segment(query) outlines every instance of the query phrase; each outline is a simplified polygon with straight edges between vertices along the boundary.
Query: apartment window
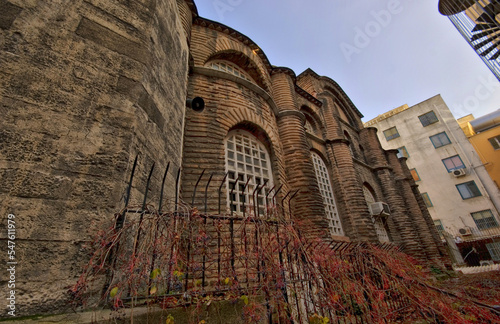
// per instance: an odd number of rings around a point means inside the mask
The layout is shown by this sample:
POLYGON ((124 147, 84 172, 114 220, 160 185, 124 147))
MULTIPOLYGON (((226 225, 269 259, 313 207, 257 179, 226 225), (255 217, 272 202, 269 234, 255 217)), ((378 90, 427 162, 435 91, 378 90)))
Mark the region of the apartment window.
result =
POLYGON ((498 227, 499 226, 490 209, 477 212, 471 213, 471 215, 475 222, 478 229, 483 230, 491 228, 498 227))
POLYGON ((492 242, 494 243, 489 243, 485 245, 493 261, 500 261, 500 242, 492 242))
POLYGON ((441 220, 434 220, 434 224, 437 230, 440 234, 444 231, 444 226, 442 224, 441 220))
POLYGON ((315 152, 311 152, 314 168, 319 187, 324 203, 329 224, 333 235, 343 235, 343 231, 341 225, 340 218, 338 214, 331 184, 327 168, 321 157, 315 152))
POLYGON ((421 195, 424 201, 426 206, 429 207, 433 207, 433 205, 428 194, 426 193, 422 193, 421 195))
POLYGON ((468 182, 456 185, 457 188, 463 200, 476 197, 481 196, 481 193, 477 187, 474 181, 470 181, 468 182))
POLYGON ((398 132, 396 127, 393 127, 388 129, 383 132, 386 139, 388 141, 398 137, 400 137, 400 136, 398 132))
POLYGON ((431 124, 438 122, 438 119, 433 111, 431 111, 427 113, 418 117, 423 126, 424 127, 425 127, 431 124))
POLYGON ((488 140, 491 144, 495 150, 496 150, 500 149, 500 135, 489 139, 488 140))
POLYGON ((409 158, 409 154, 405 146, 399 148, 397 148, 398 152, 397 157, 398 155, 398 158, 404 157, 409 158))
POLYGON ((419 181, 421 180, 416 169, 414 168, 412 169, 410 169, 410 171, 414 180, 415 181, 419 181))
POLYGON ((228 175, 226 186, 227 186, 228 204, 232 212, 242 213, 247 208, 254 205, 252 194, 257 185, 262 186, 265 182, 266 184, 260 191, 256 198, 259 208, 259 214, 264 216, 266 208, 270 203, 266 199, 266 195, 273 182, 270 165, 269 155, 264 145, 254 136, 248 132, 241 130, 230 131, 226 140, 226 168, 228 175), (244 187, 248 180, 247 188, 244 187), (231 189, 233 192, 231 196, 231 189))
POLYGON ((442 160, 448 172, 452 172, 454 170, 466 168, 458 154, 454 156, 450 157, 442 160))
POLYGON ((446 133, 444 132, 437 134, 430 137, 430 139, 435 148, 439 148, 439 147, 447 145, 451 143, 451 142, 446 133))

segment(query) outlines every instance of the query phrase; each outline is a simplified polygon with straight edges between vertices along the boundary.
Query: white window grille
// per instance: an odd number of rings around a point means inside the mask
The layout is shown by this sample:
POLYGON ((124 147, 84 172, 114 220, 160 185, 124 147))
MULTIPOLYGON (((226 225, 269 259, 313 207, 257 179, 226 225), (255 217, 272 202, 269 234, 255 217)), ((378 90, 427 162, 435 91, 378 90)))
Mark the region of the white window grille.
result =
MULTIPOLYGON (((389 242, 390 240, 384 225, 382 217, 376 217, 376 218, 372 216, 371 218, 375 228, 377 236, 380 242, 389 242)), ((366 201, 368 205, 372 204, 372 203, 376 202, 375 198, 369 188, 365 185, 363 187, 363 193, 366 201)))
POLYGON ((500 261, 500 242, 493 242, 495 243, 490 243, 486 244, 486 246, 491 257, 493 261, 500 261))
POLYGON ((238 66, 234 64, 227 61, 211 61, 206 65, 209 67, 213 69, 232 74, 249 81, 253 82, 252 78, 242 69, 238 66))
POLYGON ((226 139, 226 170, 228 174, 226 183, 228 206, 232 212, 241 213, 245 210, 247 214, 254 214, 254 207, 259 206, 259 215, 265 215, 267 208, 271 206, 270 200, 271 196, 266 197, 270 188, 273 186, 273 182, 269 155, 264 145, 254 136, 248 132, 243 130, 230 131, 226 139), (253 195, 257 185, 261 188, 264 183, 266 184, 260 191, 256 192, 254 202, 253 195), (231 196, 231 189, 233 192, 231 196))
POLYGON ((332 235, 344 235, 343 232, 334 197, 330 179, 328 173, 326 166, 321 157, 315 152, 311 152, 314 168, 320 191, 321 195, 322 195, 327 217, 332 235))

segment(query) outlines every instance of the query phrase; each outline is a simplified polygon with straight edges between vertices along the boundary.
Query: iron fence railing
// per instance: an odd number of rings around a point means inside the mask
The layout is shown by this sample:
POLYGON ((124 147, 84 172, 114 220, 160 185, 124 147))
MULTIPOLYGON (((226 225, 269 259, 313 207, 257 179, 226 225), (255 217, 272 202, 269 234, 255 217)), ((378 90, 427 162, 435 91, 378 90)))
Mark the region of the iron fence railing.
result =
POLYGON ((99 235, 89 271, 105 269, 105 282, 101 291, 103 296, 119 307, 125 303, 155 302, 164 307, 195 305, 203 300, 222 298, 261 298, 268 323, 279 322, 307 323, 311 315, 328 318, 333 323, 368 323, 384 318, 403 320, 421 312, 423 318, 433 313, 427 309, 424 313, 412 294, 413 282, 402 278, 378 253, 400 253, 400 248, 390 243, 378 244, 327 241, 303 235, 301 228, 307 227, 307 222, 300 224, 292 215, 291 203, 298 191, 287 192, 278 200, 280 188, 275 189, 270 200, 273 204, 260 213, 257 199, 253 200, 244 213, 222 213, 224 177, 217 186, 218 213, 208 213, 208 189, 214 178, 211 174, 203 184, 204 170, 200 174, 193 189, 190 206, 178 199, 180 170, 176 174, 174 206, 168 213, 163 210, 164 190, 169 164, 163 174, 157 209, 147 203, 154 166, 149 171, 141 198, 142 203, 133 206, 129 204, 137 162, 137 158, 132 167, 123 210, 117 214, 112 228, 99 235), (205 186, 201 208, 194 206, 198 189, 205 186))

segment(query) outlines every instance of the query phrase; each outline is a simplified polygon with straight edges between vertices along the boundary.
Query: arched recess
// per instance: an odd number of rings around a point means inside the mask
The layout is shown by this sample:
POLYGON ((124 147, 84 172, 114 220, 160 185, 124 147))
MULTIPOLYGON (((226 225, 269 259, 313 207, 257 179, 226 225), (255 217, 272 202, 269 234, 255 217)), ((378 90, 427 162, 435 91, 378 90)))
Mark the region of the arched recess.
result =
POLYGON ((362 161, 366 163, 367 162, 365 153, 364 149, 362 145, 359 145, 360 159, 361 157, 362 161))
POLYGON ((319 137, 321 137, 322 134, 324 129, 323 128, 323 124, 320 117, 318 116, 316 112, 309 107, 304 105, 300 108, 300 110, 304 115, 306 119, 305 121, 305 125, 306 131, 319 137))
MULTIPOLYGON (((372 216, 372 221, 374 224, 377 236, 380 242, 389 242, 390 240, 386 228, 386 219, 381 217, 376 217, 372 216)), ((367 205, 369 206, 377 201, 375 193, 373 189, 366 181, 363 185, 363 192, 367 205)))
POLYGON ((329 86, 325 86, 325 91, 331 95, 334 99, 334 103, 340 118, 347 122, 348 124, 357 129, 360 128, 358 124, 357 119, 353 114, 354 113, 350 107, 355 107, 352 103, 348 98, 344 98, 344 95, 339 91, 329 86))
POLYGON ((207 59, 204 64, 206 67, 210 67, 210 62, 226 61, 231 63, 243 70, 251 79, 251 81, 255 83, 260 87, 268 92, 269 92, 269 88, 261 71, 255 62, 246 55, 238 51, 234 50, 223 50, 225 51, 218 52, 214 54, 207 59))
POLYGON ((337 101, 335 102, 335 106, 338 112, 339 116, 343 121, 356 128, 357 129, 358 128, 354 118, 349 112, 349 111, 344 108, 343 107, 342 103, 341 103, 337 101))
POLYGON ((334 195, 332 185, 327 167, 322 156, 316 151, 311 151, 311 155, 318 185, 322 196, 325 209, 325 213, 327 217, 330 229, 332 235, 344 235, 340 218, 336 205, 336 201, 334 195))
POLYGON ((271 195, 269 194, 273 187, 275 182, 271 160, 271 148, 269 139, 263 132, 252 125, 242 123, 231 129, 226 136, 224 140, 225 154, 225 169, 228 175, 226 181, 227 205, 232 213, 245 214, 255 214, 258 209, 258 215, 262 216, 266 215, 267 210, 272 207, 271 195), (254 196, 254 189, 258 193, 254 196))
POLYGON ((348 146, 352 157, 353 157, 357 158, 356 151, 354 148, 354 144, 352 139, 349 133, 348 133, 345 129, 343 133, 344 135, 344 136, 349 142, 348 146))

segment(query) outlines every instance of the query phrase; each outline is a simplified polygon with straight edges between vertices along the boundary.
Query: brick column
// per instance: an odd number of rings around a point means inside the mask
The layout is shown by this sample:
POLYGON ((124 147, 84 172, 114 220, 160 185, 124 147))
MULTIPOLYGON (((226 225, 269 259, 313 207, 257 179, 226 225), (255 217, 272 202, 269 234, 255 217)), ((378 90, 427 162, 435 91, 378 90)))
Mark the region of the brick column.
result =
POLYGON ((344 138, 327 139, 327 149, 328 157, 332 162, 334 177, 334 190, 338 208, 342 211, 341 216, 343 227, 345 234, 355 241, 361 241, 378 242, 378 238, 368 208, 363 192, 361 181, 359 181, 349 147, 349 141, 344 138))
POLYGON ((281 68, 273 70, 272 78, 274 95, 279 111, 277 118, 278 128, 285 158, 286 170, 289 186, 292 191, 301 190, 294 200, 294 217, 306 221, 308 235, 328 237, 329 235, 328 224, 323 203, 323 199, 319 190, 309 149, 306 138, 305 127, 304 129, 305 116, 299 111, 295 98, 295 93, 293 80, 294 76, 292 71, 288 69, 281 68))
POLYGON ((374 165, 375 173, 381 186, 385 201, 391 207, 391 214, 388 219, 388 223, 390 235, 395 243, 401 245, 406 253, 418 258, 422 259, 426 256, 422 252, 417 234, 413 226, 412 221, 408 213, 407 207, 403 198, 399 193, 400 189, 397 185, 392 168, 388 163, 385 153, 381 146, 377 136, 377 129, 372 127, 364 129, 365 141, 365 155, 370 164, 374 165))
POLYGON ((390 151, 388 154, 388 161, 393 168, 398 186, 401 189, 400 194, 405 201, 408 208, 408 213, 411 219, 413 225, 417 232, 420 245, 428 260, 441 260, 442 254, 438 247, 440 243, 437 232, 428 212, 426 207, 428 218, 422 212, 422 208, 418 201, 418 198, 422 199, 418 190, 413 180, 410 172, 406 164, 406 158, 399 159, 396 152, 390 151))

